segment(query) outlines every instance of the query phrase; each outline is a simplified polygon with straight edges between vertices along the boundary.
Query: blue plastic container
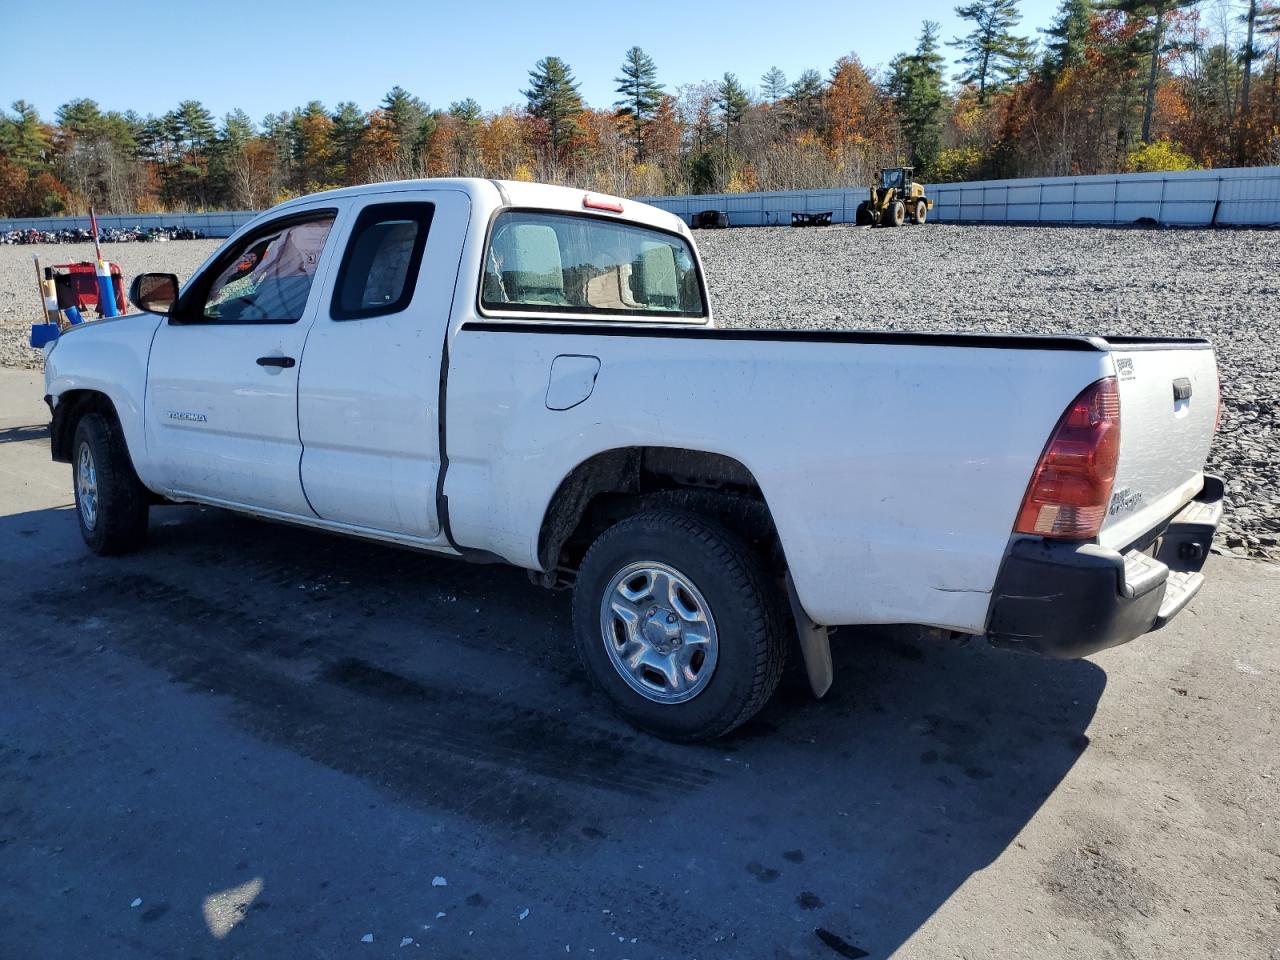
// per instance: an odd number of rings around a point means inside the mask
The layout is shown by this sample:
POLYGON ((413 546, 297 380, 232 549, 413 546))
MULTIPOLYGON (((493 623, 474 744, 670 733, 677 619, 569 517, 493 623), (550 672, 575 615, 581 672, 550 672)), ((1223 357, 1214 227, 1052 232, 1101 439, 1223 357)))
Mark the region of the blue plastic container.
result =
POLYGON ((30 346, 37 349, 43 348, 47 344, 57 339, 60 333, 60 327, 54 323, 31 324, 30 346))

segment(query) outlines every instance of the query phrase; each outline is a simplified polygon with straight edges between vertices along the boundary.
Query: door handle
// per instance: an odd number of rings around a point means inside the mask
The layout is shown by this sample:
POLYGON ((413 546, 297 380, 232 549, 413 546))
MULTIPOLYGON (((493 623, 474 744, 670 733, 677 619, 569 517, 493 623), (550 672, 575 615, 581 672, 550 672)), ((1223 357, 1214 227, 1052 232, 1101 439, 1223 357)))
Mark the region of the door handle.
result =
POLYGON ((257 364, 264 367, 292 368, 297 362, 294 358, 285 356, 264 356, 257 359, 257 364))

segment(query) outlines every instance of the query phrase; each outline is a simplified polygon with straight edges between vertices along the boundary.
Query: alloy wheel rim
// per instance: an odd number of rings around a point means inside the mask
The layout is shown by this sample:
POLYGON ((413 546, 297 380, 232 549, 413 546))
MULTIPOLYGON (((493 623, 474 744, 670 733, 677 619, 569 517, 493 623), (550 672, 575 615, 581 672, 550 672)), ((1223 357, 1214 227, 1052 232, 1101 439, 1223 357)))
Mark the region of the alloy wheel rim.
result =
POLYGON ((625 566, 614 575, 603 594, 600 615, 601 635, 612 665, 629 687, 651 701, 668 704, 683 703, 699 695, 710 681, 718 658, 718 632, 707 600, 689 577, 669 565, 655 561, 638 561, 625 566))
POLYGON ((98 516, 98 494, 96 466, 90 445, 84 442, 81 446, 77 460, 76 480, 77 484, 77 497, 81 518, 87 530, 95 529, 98 516))

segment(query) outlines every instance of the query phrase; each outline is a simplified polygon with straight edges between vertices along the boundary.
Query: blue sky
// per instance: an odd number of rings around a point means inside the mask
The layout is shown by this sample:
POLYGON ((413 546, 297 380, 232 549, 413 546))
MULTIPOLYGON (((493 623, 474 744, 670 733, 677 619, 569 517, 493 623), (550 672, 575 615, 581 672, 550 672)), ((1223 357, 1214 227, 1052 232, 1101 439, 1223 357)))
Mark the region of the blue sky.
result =
MULTIPOLYGON (((61 103, 79 96, 93 97, 105 108, 161 114, 185 98, 199 99, 218 116, 239 105, 254 119, 319 98, 330 108, 340 100, 354 100, 363 110, 373 108, 389 88, 398 83, 436 107, 472 95, 488 111, 521 102, 529 68, 542 56, 558 55, 571 65, 588 104, 602 108, 616 100, 613 81, 626 48, 640 44, 655 60, 666 87, 719 78, 727 69, 753 88, 770 65, 779 65, 792 80, 807 66, 825 73, 838 56, 853 51, 870 67, 886 64, 894 54, 913 46, 923 19, 939 20, 945 40, 962 31, 951 0, 920 0, 914 3, 821 0, 723 3, 658 1, 537 3, 490 0, 461 5, 387 0, 197 3, 180 0, 123 0, 113 3, 60 0, 55 4, 0 0, 5 28, 0 35, 0 97, 5 107, 20 96, 34 103, 47 119, 61 103), (87 50, 54 52, 59 40, 91 38, 95 17, 107 20, 109 44, 97 66, 87 50)), ((1023 33, 1048 25, 1059 0, 1021 0, 1023 33)))

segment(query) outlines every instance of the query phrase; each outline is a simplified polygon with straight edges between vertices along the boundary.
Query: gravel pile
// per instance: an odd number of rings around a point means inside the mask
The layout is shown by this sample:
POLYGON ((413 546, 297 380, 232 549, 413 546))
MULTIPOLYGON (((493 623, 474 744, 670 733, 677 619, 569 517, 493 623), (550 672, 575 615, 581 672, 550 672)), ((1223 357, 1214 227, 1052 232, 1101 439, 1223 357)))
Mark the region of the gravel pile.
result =
MULTIPOLYGON (((1218 543, 1235 552, 1280 559, 1280 232, 928 225, 925 229, 874 230, 846 227, 810 229, 746 228, 698 233, 717 321, 726 326, 1205 336, 1215 341, 1224 384, 1223 420, 1209 465, 1228 480, 1229 510, 1218 543)), ((0 365, 38 368, 41 356, 24 345, 36 301, 31 253, 50 263, 92 258, 91 245, 46 247, 0 247, 0 365)), ((179 241, 163 244, 115 245, 109 253, 129 277, 140 270, 166 270, 185 278, 211 253, 218 241, 179 241)))
POLYGON ((1193 336, 1205 336, 1215 343, 1223 384, 1222 420, 1208 467, 1226 478, 1228 510, 1216 544, 1231 551, 1280 561, 1280 232, 928 225, 923 229, 874 230, 850 227, 819 229, 747 228, 697 233, 717 321, 725 326, 1193 336))

